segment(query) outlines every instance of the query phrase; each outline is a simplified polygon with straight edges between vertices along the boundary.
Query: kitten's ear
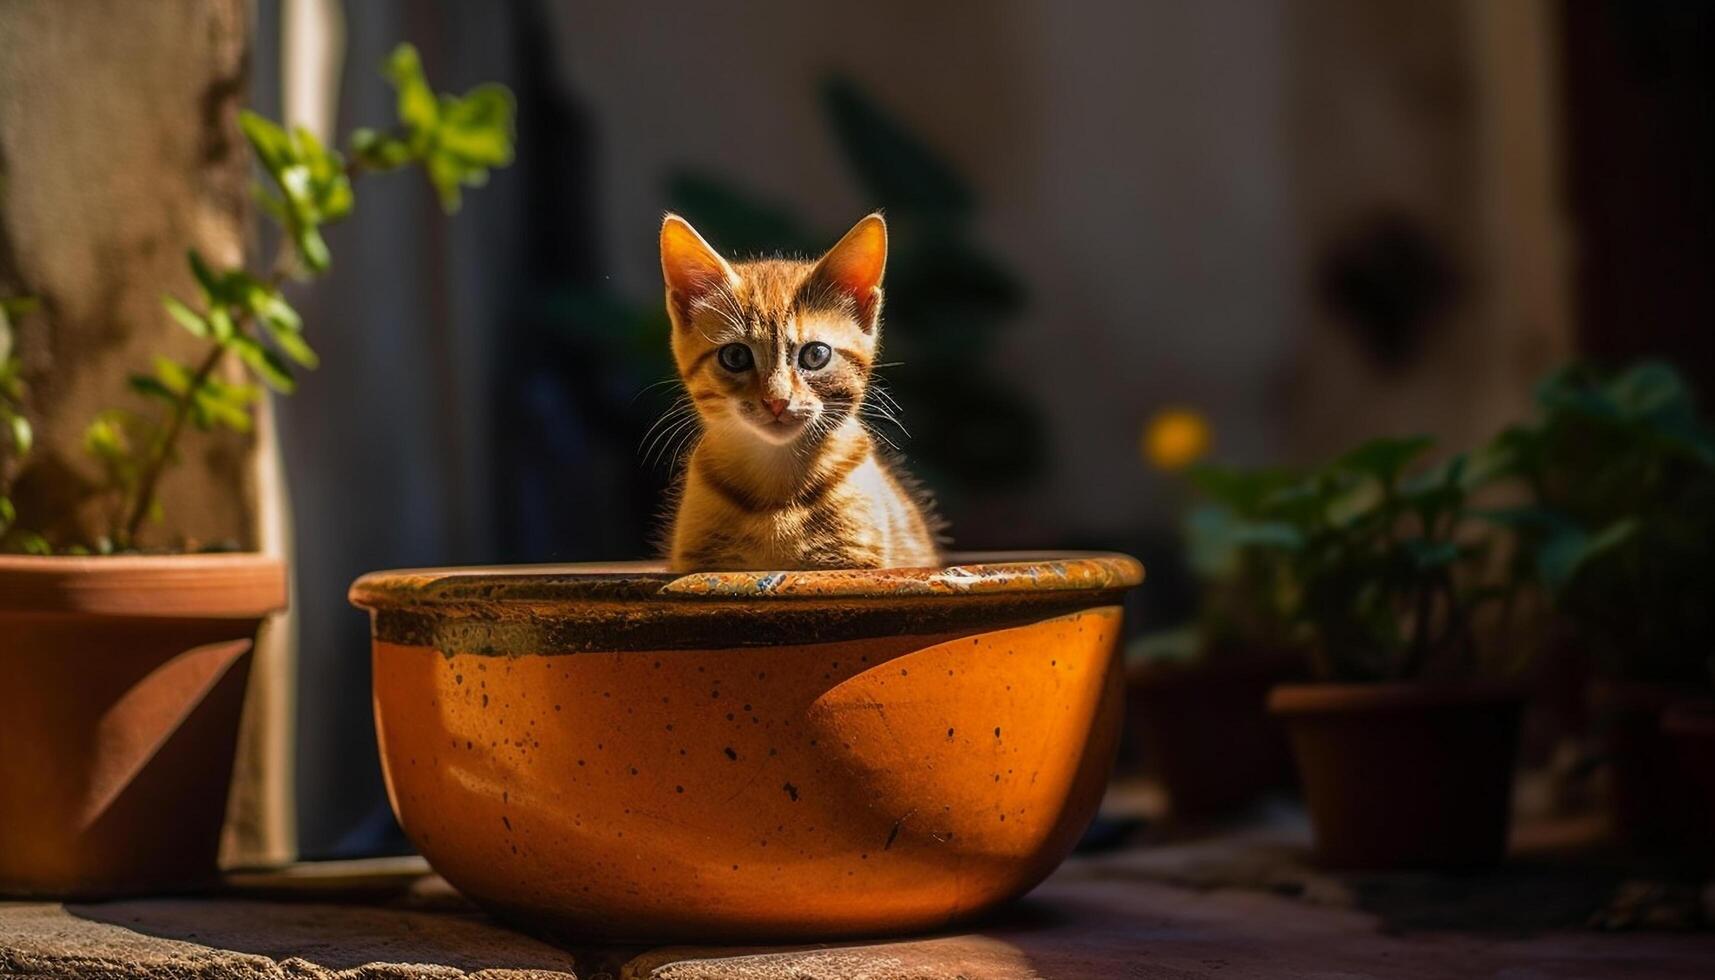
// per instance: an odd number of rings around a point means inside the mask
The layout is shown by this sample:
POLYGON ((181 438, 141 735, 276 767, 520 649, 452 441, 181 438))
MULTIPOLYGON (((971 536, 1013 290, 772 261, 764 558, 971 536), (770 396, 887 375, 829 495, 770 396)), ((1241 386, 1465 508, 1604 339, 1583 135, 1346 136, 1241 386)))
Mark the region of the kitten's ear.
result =
POLYGON ((817 288, 834 290, 851 298, 856 304, 859 323, 866 332, 875 328, 881 305, 881 287, 887 255, 887 229, 882 217, 878 211, 863 218, 819 261, 809 279, 817 288))
POLYGON ((714 290, 736 284, 738 277, 732 268, 699 234, 689 223, 676 214, 668 213, 663 222, 660 234, 660 252, 669 311, 676 327, 688 322, 691 305, 714 290))

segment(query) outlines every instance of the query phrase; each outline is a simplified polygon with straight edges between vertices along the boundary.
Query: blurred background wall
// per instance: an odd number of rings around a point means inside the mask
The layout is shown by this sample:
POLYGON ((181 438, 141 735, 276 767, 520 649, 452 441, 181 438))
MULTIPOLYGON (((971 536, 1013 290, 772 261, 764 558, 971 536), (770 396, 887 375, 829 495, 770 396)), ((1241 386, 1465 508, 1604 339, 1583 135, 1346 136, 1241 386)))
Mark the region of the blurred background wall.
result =
POLYGON ((942 497, 962 548, 1107 546, 1140 553, 1151 567, 1145 619, 1184 614, 1171 522, 1184 490, 1143 463, 1137 448, 1143 422, 1161 406, 1189 405, 1212 422, 1217 458, 1246 463, 1303 461, 1375 431, 1428 431, 1457 449, 1523 407, 1534 376, 1575 351, 1708 355, 1710 228, 1707 8, 1671 2, 1273 0, 1070 4, 1005 0, 980 7, 894 2, 833 8, 775 0, 722 7, 637 3, 259 0, 255 100, 267 111, 325 106, 339 131, 390 117, 390 93, 373 69, 397 40, 418 44, 434 83, 448 90, 501 79, 519 94, 518 162, 443 223, 427 190, 407 178, 370 180, 355 218, 330 234, 336 269, 302 304, 324 362, 278 409, 293 503, 300 631, 299 818, 306 857, 398 847, 371 746, 365 619, 343 603, 344 584, 375 567, 506 561, 567 561, 648 556, 670 465, 647 458, 649 426, 672 397, 662 320, 655 236, 662 210, 680 209, 719 246, 741 252, 822 249, 865 211, 886 206, 897 234, 885 342, 909 437, 890 433, 942 497), (1592 272, 1592 259, 1624 246, 1634 258, 1592 272), (1652 327, 1631 324, 1642 294, 1652 327))

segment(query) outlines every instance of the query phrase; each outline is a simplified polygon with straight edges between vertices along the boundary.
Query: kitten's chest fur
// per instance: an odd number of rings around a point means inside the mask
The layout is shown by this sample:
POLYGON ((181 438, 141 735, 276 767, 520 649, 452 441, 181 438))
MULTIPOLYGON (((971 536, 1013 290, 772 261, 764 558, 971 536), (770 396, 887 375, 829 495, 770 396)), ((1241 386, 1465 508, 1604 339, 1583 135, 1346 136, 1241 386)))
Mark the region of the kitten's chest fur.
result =
POLYGON ((704 442, 690 457, 670 536, 671 563, 674 570, 925 566, 939 563, 938 522, 919 493, 879 456, 867 434, 854 423, 831 436, 811 460, 773 463, 704 442))

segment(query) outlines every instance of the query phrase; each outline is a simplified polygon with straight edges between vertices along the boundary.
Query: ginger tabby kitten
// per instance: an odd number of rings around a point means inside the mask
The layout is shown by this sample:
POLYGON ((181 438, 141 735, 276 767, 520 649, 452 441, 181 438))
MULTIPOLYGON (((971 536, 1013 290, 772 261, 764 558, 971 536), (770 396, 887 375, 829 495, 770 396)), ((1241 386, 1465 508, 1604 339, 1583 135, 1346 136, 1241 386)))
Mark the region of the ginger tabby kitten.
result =
POLYGON ((819 261, 764 260, 728 263, 681 217, 669 213, 661 229, 660 248, 676 365, 699 418, 701 433, 685 471, 669 538, 671 568, 677 571, 938 565, 937 522, 909 479, 896 473, 861 422, 860 414, 878 347, 887 233, 880 214, 866 216, 819 261))

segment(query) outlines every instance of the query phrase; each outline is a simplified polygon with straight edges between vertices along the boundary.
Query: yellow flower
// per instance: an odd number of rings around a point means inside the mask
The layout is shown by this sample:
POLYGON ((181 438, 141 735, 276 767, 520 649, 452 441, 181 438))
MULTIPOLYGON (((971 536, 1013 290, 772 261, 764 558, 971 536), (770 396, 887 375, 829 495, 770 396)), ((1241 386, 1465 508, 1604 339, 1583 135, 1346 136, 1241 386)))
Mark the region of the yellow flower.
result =
POLYGON ((1162 471, 1175 472, 1185 469, 1206 455, 1212 444, 1211 429, 1207 421, 1199 412, 1186 408, 1173 407, 1159 410, 1147 422, 1143 433, 1142 446, 1143 455, 1154 466, 1162 471))

